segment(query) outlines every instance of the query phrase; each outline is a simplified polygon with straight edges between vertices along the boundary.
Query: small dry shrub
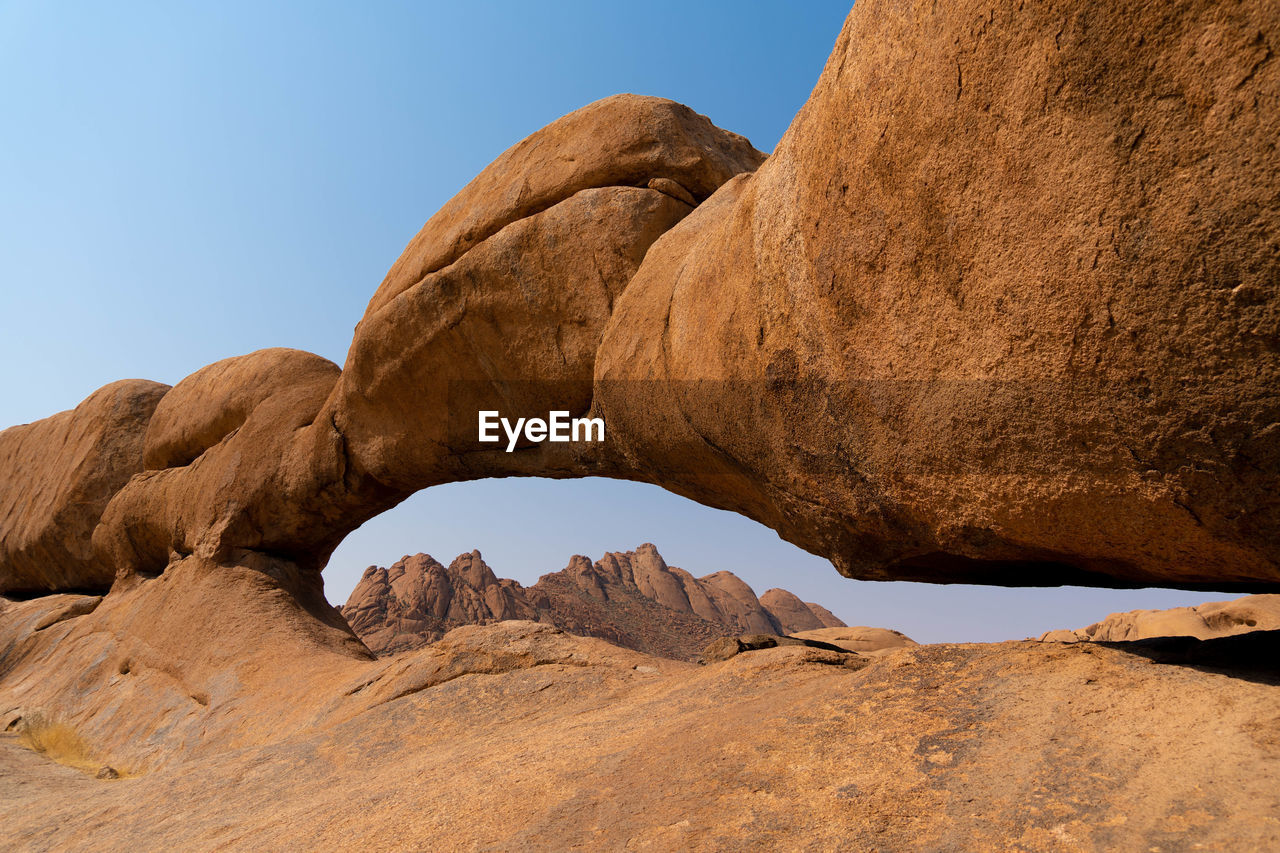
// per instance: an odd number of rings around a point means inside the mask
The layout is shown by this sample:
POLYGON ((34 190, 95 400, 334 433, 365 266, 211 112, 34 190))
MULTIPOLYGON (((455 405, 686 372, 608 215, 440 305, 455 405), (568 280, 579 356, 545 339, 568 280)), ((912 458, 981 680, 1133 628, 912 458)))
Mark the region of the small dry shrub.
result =
MULTIPOLYGON (((84 739, 71 725, 51 718, 40 712, 31 712, 22 718, 19 734, 20 741, 26 746, 53 761, 91 773, 100 773, 107 763, 95 756, 84 739)), ((119 776, 125 775, 122 771, 118 771, 119 776)))

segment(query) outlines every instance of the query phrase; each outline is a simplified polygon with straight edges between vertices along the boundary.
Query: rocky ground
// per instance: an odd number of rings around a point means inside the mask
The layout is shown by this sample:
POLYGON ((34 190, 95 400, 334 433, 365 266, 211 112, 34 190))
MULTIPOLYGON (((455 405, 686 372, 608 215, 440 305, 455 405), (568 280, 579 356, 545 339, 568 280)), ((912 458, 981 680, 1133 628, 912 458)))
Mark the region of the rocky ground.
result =
POLYGON ((873 657, 794 647, 749 652, 708 667, 657 659, 533 623, 511 622, 456 630, 440 645, 363 666, 364 676, 328 686, 329 699, 345 711, 276 738, 263 718, 260 744, 207 752, 132 778, 108 781, 47 761, 9 735, 0 740, 0 815, 9 849, 376 850, 640 849, 987 850, 1262 850, 1280 846, 1280 688, 1274 661, 1280 642, 1274 631, 1209 642, 1188 640, 1106 645, 1027 642, 903 647, 873 657))

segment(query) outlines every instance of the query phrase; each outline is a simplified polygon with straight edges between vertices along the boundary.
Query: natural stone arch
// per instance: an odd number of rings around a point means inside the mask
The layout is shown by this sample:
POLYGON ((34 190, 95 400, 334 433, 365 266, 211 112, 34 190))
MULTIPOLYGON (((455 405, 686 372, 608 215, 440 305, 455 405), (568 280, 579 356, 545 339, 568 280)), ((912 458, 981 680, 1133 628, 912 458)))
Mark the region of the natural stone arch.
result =
POLYGON ((145 757, 170 742, 226 748, 253 741, 233 713, 206 720, 196 709, 253 695, 278 731, 357 713, 370 655, 322 597, 319 571, 342 534, 416 490, 449 480, 522 474, 632 477, 758 520, 854 577, 1013 584, 1087 583, 1275 590, 1280 583, 1279 293, 1280 157, 1280 63, 1274 62, 1275 3, 1070 4, 896 4, 859 0, 809 101, 767 163, 746 142, 672 102, 624 96, 584 108, 515 146, 425 226, 369 305, 343 370, 305 352, 266 351, 216 364, 169 389, 146 382, 107 387, 75 411, 0 433, 1 593, 113 588, 103 599, 27 602, 8 622, 0 664, 10 694, 79 714, 89 734, 145 757), (451 400, 465 412, 497 399, 513 414, 589 406, 609 419, 606 448, 541 445, 509 454, 476 447, 429 408, 451 400), (123 692, 102 689, 120 676, 142 674, 123 692), (60 454, 67 436, 85 453, 60 454))
POLYGON ((188 554, 217 563, 242 560, 248 551, 317 571, 347 531, 421 488, 461 479, 531 473, 554 476, 621 473, 604 453, 550 445, 508 454, 475 443, 475 410, 497 408, 524 414, 560 409, 583 415, 591 406, 595 354, 612 310, 652 244, 730 176, 756 167, 765 158, 744 139, 717 128, 687 108, 661 99, 620 96, 591 105, 538 132, 503 155, 428 223, 387 277, 361 321, 343 371, 308 352, 266 350, 211 365, 174 386, 147 428, 144 470, 111 502, 94 536, 97 552, 120 569, 122 581, 153 574, 188 554), (449 413, 469 412, 461 434, 449 413))
POLYGON ((1085 2, 1067 19, 1048 7, 999 10, 981 27, 975 3, 898 15, 873 2, 856 7, 811 98, 768 163, 744 141, 672 102, 623 95, 556 121, 503 155, 425 226, 373 297, 341 373, 305 354, 244 356, 217 369, 227 382, 252 382, 254 393, 204 389, 198 373, 165 396, 196 420, 154 444, 144 458, 189 464, 140 473, 112 499, 93 535, 97 564, 116 566, 124 582, 192 554, 213 564, 267 558, 314 574, 345 531, 420 487, 481 476, 597 474, 647 480, 702 502, 747 514, 855 577, 1026 584, 1076 583, 1266 589, 1280 582, 1280 512, 1272 490, 1280 462, 1276 292, 1277 158, 1259 157, 1280 135, 1277 65, 1266 60, 1267 4, 1186 4, 1133 11, 1085 2), (542 445, 510 454, 475 446, 439 409, 473 412, 481 403, 520 415, 556 408, 603 413, 611 431, 606 448, 542 445), (1010 55, 1029 73, 1008 78, 1010 55))

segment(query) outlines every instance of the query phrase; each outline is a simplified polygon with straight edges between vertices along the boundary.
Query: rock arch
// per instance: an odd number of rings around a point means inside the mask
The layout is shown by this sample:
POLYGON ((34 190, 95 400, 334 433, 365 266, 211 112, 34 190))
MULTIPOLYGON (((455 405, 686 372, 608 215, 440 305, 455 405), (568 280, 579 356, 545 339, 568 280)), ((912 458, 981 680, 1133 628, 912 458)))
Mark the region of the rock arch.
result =
MULTIPOLYGON (((1064 20, 1051 8, 1001 9, 978 27, 974 3, 902 15, 869 1, 852 12, 814 93, 771 158, 677 103, 628 95, 602 100, 551 124, 502 155, 426 224, 373 296, 342 370, 309 354, 272 349, 215 364, 183 380, 133 423, 142 445, 112 460, 114 472, 141 469, 94 515, 55 522, 12 481, 3 500, 29 532, 53 529, 77 540, 83 566, 38 578, 20 556, 39 535, 4 545, 0 590, 54 590, 101 582, 105 565, 126 585, 191 555, 213 564, 266 558, 315 574, 346 531, 418 489, 451 480, 521 474, 634 477, 757 519, 854 577, 1013 584, 1076 583, 1267 589, 1280 583, 1280 519, 1272 491, 1280 461, 1275 244, 1280 158, 1260 156, 1280 137, 1276 66, 1258 46, 1273 25, 1262 3, 1120 10, 1087 1, 1064 20), (606 416, 611 438, 604 448, 540 445, 509 454, 476 445, 463 425, 480 406, 531 415, 554 407, 606 416), (1014 80, 1005 71, 1013 54, 1027 73, 1014 80)), ((0 452, 12 461, 40 451, 7 431, 0 452)))
POLYGON ((224 749, 359 712, 375 663, 321 594, 320 568, 344 533, 418 489, 452 480, 525 474, 635 478, 758 520, 853 577, 975 583, 1149 585, 1266 591, 1280 588, 1280 249, 1280 73, 1274 3, 1195 0, 1135 7, 1101 2, 906 4, 859 0, 810 99, 768 161, 745 141, 672 101, 619 95, 559 120, 505 153, 424 226, 372 298, 343 369, 309 353, 273 349, 212 364, 173 387, 132 380, 102 388, 74 411, 0 432, 0 674, 6 708, 59 707, 100 742, 147 765, 202 748, 224 749), (509 454, 476 445, 469 418, 480 404, 519 415, 560 408, 601 413, 609 423, 606 446, 537 445, 509 454), (244 696, 270 727, 245 728, 244 696), (47 595, 111 588, 106 597, 47 595))

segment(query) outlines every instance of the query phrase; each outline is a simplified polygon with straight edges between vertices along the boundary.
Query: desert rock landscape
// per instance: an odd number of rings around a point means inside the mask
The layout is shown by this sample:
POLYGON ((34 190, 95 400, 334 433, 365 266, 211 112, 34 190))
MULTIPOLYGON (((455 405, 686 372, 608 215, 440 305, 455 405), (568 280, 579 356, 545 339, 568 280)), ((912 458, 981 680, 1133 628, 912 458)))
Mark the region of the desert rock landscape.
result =
POLYGON ((371 297, 342 367, 320 356, 286 347, 217 360, 173 385, 128 379, 99 389, 73 410, 0 432, 0 818, 11 849, 401 849, 1262 850, 1280 848, 1280 675, 1273 605, 1257 600, 1280 590, 1280 6, 1270 0, 1125 4, 857 2, 813 91, 769 156, 693 110, 662 98, 617 94, 568 114, 510 148, 425 223, 371 297), (1193 613, 1115 616, 1082 630, 1053 629, 1046 640, 919 646, 891 630, 828 625, 825 614, 781 591, 758 598, 732 577, 696 579, 643 550, 584 559, 526 589, 497 579, 476 552, 446 568, 426 559, 366 576, 369 595, 340 612, 325 599, 322 575, 334 548, 355 528, 423 488, 495 476, 608 477, 651 483, 756 520, 853 579, 1047 586, 1173 587, 1260 594, 1193 613), (525 444, 509 454, 477 442, 474 413, 598 415, 609 425, 602 444, 525 444), (421 628, 436 641, 412 649, 375 588, 415 573, 424 605, 441 571, 460 577, 457 615, 488 624, 450 625, 453 600, 421 628), (718 628, 733 651, 694 664, 690 642, 632 630, 562 602, 627 600, 632 629, 650 604, 718 628), (379 658, 351 624, 383 618, 379 658))
POLYGON ((504 622, 456 629, 439 644, 379 661, 297 673, 310 689, 262 703, 249 692, 228 707, 191 705, 190 716, 239 716, 242 725, 208 745, 137 776, 111 781, 49 762, 9 737, 0 738, 0 802, 8 843, 16 849, 711 849, 781 849, 1264 850, 1280 839, 1280 790, 1275 783, 1280 731, 1274 672, 1276 633, 1255 634, 1251 650, 1202 648, 1024 642, 900 647, 875 656, 793 647, 763 649, 706 666, 653 658, 533 622, 504 622), (306 725, 281 719, 305 708, 306 725))
POLYGON ((1198 606, 1160 610, 1142 610, 1115 614, 1082 629, 1049 631, 1041 636, 1041 640, 1065 642, 1086 641, 1118 641, 1147 639, 1156 637, 1187 636, 1204 640, 1258 631, 1280 631, 1280 595, 1254 595, 1227 602, 1209 602, 1198 606))
POLYGON ((527 589, 514 580, 497 578, 478 551, 458 556, 447 568, 426 554, 407 556, 388 568, 369 566, 340 612, 368 648, 378 654, 410 650, 438 640, 451 628, 516 619, 541 621, 577 635, 595 637, 645 653, 682 660, 696 660, 710 641, 725 636, 756 633, 778 635, 848 626, 820 605, 804 602, 785 589, 773 588, 757 598, 752 588, 728 570, 697 578, 681 568, 668 566, 655 546, 646 542, 633 551, 608 553, 595 562, 576 554, 565 569, 545 575, 527 589))

